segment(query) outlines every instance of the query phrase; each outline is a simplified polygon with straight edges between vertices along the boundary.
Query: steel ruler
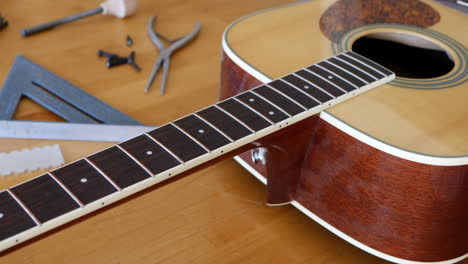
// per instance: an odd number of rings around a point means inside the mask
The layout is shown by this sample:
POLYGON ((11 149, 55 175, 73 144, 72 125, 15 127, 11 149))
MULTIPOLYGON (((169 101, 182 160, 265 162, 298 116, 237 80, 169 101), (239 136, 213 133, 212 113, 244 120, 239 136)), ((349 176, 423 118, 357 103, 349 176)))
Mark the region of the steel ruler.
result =
POLYGON ((96 141, 119 142, 132 138, 156 128, 151 126, 119 125, 103 124, 82 124, 76 123, 54 122, 17 121, 4 120, 0 120, 0 138, 33 139, 67 140, 90 141, 96 141))

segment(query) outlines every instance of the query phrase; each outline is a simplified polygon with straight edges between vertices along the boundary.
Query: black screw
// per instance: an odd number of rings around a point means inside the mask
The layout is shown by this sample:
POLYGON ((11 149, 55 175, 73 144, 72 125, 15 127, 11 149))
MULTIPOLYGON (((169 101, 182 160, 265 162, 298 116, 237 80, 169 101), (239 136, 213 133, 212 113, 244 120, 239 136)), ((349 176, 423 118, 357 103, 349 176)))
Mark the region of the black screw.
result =
POLYGON ((100 57, 104 56, 108 58, 107 59, 106 66, 109 68, 120 65, 127 64, 131 65, 136 71, 140 72, 141 68, 136 64, 135 59, 135 53, 133 50, 128 57, 122 57, 116 54, 111 53, 100 50, 98 50, 98 56, 100 57))
POLYGON ((120 65, 129 63, 128 62, 128 58, 116 56, 111 56, 113 57, 108 57, 107 60, 106 66, 109 68, 120 65))
POLYGON ((112 57, 120 57, 116 54, 115 54, 107 52, 100 50, 98 50, 98 53, 97 53, 99 57, 100 57, 104 56, 109 58, 112 57))

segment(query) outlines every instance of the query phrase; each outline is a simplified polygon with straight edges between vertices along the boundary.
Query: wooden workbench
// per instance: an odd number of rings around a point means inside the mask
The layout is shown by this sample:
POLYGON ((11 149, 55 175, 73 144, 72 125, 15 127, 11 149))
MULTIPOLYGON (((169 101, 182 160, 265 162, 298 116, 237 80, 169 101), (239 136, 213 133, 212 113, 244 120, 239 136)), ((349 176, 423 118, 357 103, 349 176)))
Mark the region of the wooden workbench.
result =
MULTIPOLYGON (((162 188, 145 192, 32 240, 8 251, 0 257, 0 263, 247 263, 388 263, 354 247, 317 224, 291 206, 269 207, 265 205, 265 187, 233 160, 226 160, 162 188)), ((2 0, 0 12, 11 24, 0 33, 0 83, 4 82, 16 55, 21 54, 147 125, 161 125, 217 101, 220 70, 221 38, 223 30, 236 19, 244 15, 280 4, 272 0, 253 1, 249 0, 157 1, 141 1, 137 15, 124 20, 98 15, 27 38, 20 37, 20 29, 66 15, 96 7, 100 1, 2 0), (196 20, 201 20, 202 29, 198 39, 172 57, 168 86, 164 96, 159 95, 159 77, 147 95, 143 91, 158 52, 147 36, 146 27, 151 15, 159 15, 156 27, 158 31, 172 38, 185 34, 191 30, 196 20), (121 66, 109 70, 105 66, 105 59, 95 56, 98 48, 126 56, 132 50, 136 50, 136 60, 143 70, 139 73, 129 66, 121 66), (124 42, 128 34, 134 39, 134 45, 128 48, 124 42)), ((12 140, 0 139, 0 152, 59 143, 67 163, 111 145, 107 143, 35 140, 12 140)), ((21 103, 15 119, 26 120, 61 121, 58 117, 25 98, 21 103)), ((0 188, 4 189, 38 175, 41 171, 0 177, 0 188)), ((282 5, 294 1, 281 1, 282 5)))

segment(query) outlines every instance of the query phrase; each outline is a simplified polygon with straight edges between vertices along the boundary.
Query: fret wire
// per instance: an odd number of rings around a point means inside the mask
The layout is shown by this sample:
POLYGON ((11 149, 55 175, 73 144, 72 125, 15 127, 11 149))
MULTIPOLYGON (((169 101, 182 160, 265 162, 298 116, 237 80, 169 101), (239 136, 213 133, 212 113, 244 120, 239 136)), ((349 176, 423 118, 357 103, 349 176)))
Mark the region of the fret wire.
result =
POLYGON ((219 133, 223 135, 225 137, 230 141, 231 141, 231 143, 235 141, 230 137, 215 126, 202 117, 197 114, 198 113, 194 113, 192 114, 200 119, 215 130, 219 133))
POLYGON ((129 157, 133 160, 148 173, 151 177, 155 177, 151 171, 143 164, 137 159, 127 151, 118 144, 116 145, 114 145, 122 151, 129 157))
MULTIPOLYGON (((212 127, 215 128, 214 126, 197 114, 196 113, 196 112, 194 112, 188 115, 184 116, 183 116, 179 118, 174 120, 171 122, 170 123, 174 125, 174 123, 185 118, 191 116, 189 115, 193 115, 197 117, 212 127)), ((197 112, 203 111, 204 110, 209 108, 213 105, 210 105, 208 106, 198 110, 197 112)), ((220 103, 230 98, 227 98, 227 99, 217 102, 220 103)), ((232 141, 229 137, 226 136, 228 139, 232 141)), ((218 130, 217 128, 216 130, 218 130)))
MULTIPOLYGON (((346 94, 348 92, 336 84, 314 72, 305 68, 302 70, 305 70, 316 76, 321 79, 325 81, 342 91, 346 94)), ((334 73, 330 71, 326 71, 328 72, 334 76, 336 77, 340 77, 334 73)))
POLYGON ((156 143, 165 150, 176 159, 182 164, 186 163, 177 155, 163 144, 157 140, 147 133, 144 133, 144 134, 156 143))
POLYGON ((309 81, 295 73, 292 74, 299 78, 308 83, 327 94, 333 98, 336 99, 337 97, 333 95, 324 89, 315 84, 310 81, 309 81))
POLYGON ((293 117, 291 115, 281 108, 269 100, 264 97, 253 90, 250 90, 250 92, 259 97, 273 106, 282 112, 289 117, 293 117))
POLYGON ((64 191, 68 193, 67 194, 77 202, 80 207, 84 207, 84 204, 63 184, 55 175, 50 172, 46 173, 54 180, 55 180, 56 183, 61 186, 64 191))
MULTIPOLYGON (((369 82, 363 79, 355 74, 332 62, 328 60, 323 60, 326 62, 347 73, 364 82, 365 83, 369 84, 369 82)), ((317 64, 317 66, 318 66, 323 69, 325 67, 321 67, 321 66, 317 64)))
POLYGON ((287 81, 283 79, 280 80, 286 83, 302 93, 318 103, 319 103, 319 105, 323 104, 322 102, 311 95, 310 95, 294 85, 295 84, 290 83, 287 81))
POLYGON ((235 120, 245 127, 253 133, 256 133, 251 127, 247 125, 236 117, 225 110, 218 106, 217 105, 217 104, 212 105, 219 110, 223 112, 228 115, 235 120))
POLYGON ((209 153, 211 152, 206 146, 199 141, 184 130, 174 123, 171 122, 170 124, 177 128, 180 132, 184 133, 184 134, 195 142, 200 146, 203 148, 209 153))
MULTIPOLYGON (((356 78, 363 82, 367 84, 368 84, 370 83, 364 80, 358 76, 352 73, 338 65, 335 64, 327 60, 323 60, 326 62, 334 66, 339 69, 340 69, 356 78)), ((318 65, 317 65, 317 66, 321 67, 318 65)))
POLYGON ((38 226, 42 225, 41 224, 41 223, 36 217, 25 205, 10 189, 11 188, 6 189, 6 190, 14 199, 21 207, 31 218, 36 224, 38 226))
MULTIPOLYGON (((383 75, 384 76, 388 76, 382 72, 374 67, 373 67, 362 60, 355 58, 351 56, 346 53, 341 53, 345 56, 352 59, 353 60, 365 65, 370 68, 383 75)), ((360 56, 359 54, 355 53, 353 54, 355 54, 359 56, 360 56)))
MULTIPOLYGON (((362 78, 347 70, 342 68, 342 67, 337 65, 330 61, 326 60, 323 61, 325 62, 336 67, 337 68, 347 73, 347 74, 351 75, 357 79, 367 84, 369 84, 369 82, 366 82, 368 81, 362 79, 362 78)), ((317 64, 317 66, 323 69, 325 69, 325 67, 323 67, 317 64)))
POLYGON ((275 123, 272 122, 261 113, 256 110, 248 105, 241 101, 235 97, 232 97, 232 99, 233 99, 239 103, 243 105, 252 111, 260 116, 272 125, 275 123))
MULTIPOLYGON (((209 108, 213 106, 217 106, 216 104, 219 104, 233 98, 234 97, 229 97, 224 99, 220 101, 219 101, 215 104, 204 107, 204 108, 197 110, 197 112, 200 112, 209 108)), ((255 87, 254 88, 243 91, 235 95, 235 96, 239 96, 248 92, 251 91, 251 90, 259 87, 263 85, 259 85, 255 87)), ((188 116, 188 115, 179 118, 171 122, 175 122, 188 116)), ((192 113, 190 114, 195 114, 196 116, 196 113, 192 113)), ((265 83, 264 85, 266 85, 265 83)), ((209 123, 208 121, 207 123, 209 123)))
POLYGON ((338 60, 339 60, 344 63, 360 71, 369 76, 377 81, 378 79, 362 69, 342 59, 338 57, 333 57, 338 60))
POLYGON ((271 89, 283 96, 300 107, 306 111, 309 110, 303 106, 299 103, 287 95, 280 91, 275 88, 274 87, 267 84, 264 85, 271 89))
MULTIPOLYGON (((361 88, 351 82, 345 78, 338 74, 334 73, 334 75, 335 75, 344 81, 353 86, 357 88, 355 89, 359 89, 361 88)), ((315 66, 316 66, 328 72, 331 72, 325 68, 320 66, 321 65, 316 64, 315 66)), ((310 70, 306 69, 308 71, 312 73, 310 70)))
MULTIPOLYGON (((335 76, 353 86, 357 89, 361 88, 357 86, 346 79, 338 74, 331 71, 317 64, 313 66, 315 66, 335 76)), ((305 70, 332 84, 333 85, 346 93, 348 93, 348 92, 337 85, 331 82, 325 78, 314 72, 306 68, 305 69, 305 70)))
POLYGON ((84 160, 95 169, 110 183, 120 192, 122 189, 105 173, 99 168, 91 161, 88 158, 84 157, 83 160, 84 160))

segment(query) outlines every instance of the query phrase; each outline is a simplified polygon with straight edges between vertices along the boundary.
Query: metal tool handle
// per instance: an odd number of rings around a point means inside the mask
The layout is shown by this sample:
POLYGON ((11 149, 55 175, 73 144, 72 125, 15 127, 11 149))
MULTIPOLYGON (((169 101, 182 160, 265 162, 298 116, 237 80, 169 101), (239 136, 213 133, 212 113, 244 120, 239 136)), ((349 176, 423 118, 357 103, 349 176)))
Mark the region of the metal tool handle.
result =
POLYGON ((74 21, 83 18, 97 14, 99 14, 103 12, 103 8, 102 7, 98 7, 98 8, 87 11, 67 17, 36 26, 22 30, 21 34, 24 38, 25 37, 47 30, 51 29, 59 25, 74 21))

